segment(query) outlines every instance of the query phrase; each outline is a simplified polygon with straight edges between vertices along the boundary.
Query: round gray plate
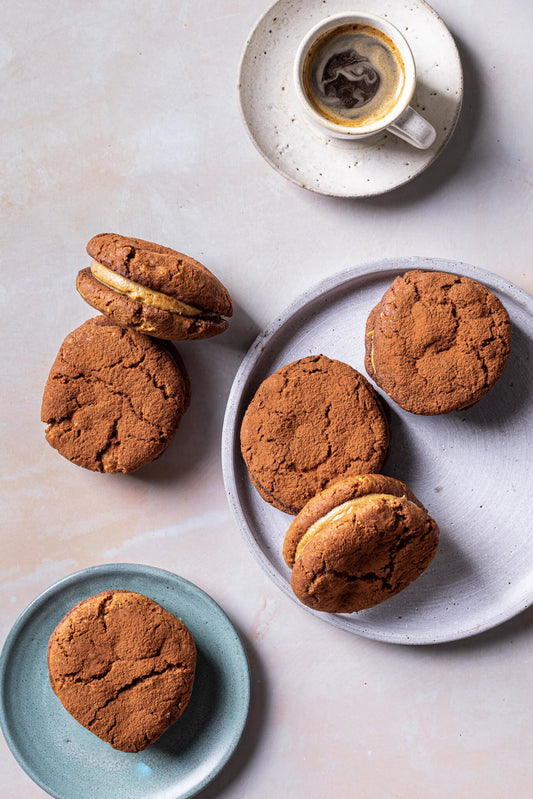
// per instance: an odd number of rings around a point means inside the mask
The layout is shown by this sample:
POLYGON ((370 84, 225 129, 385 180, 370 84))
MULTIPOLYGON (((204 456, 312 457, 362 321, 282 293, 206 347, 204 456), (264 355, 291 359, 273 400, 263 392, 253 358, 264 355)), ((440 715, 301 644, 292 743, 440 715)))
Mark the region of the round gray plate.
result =
POLYGON ((127 797, 138 799, 183 799, 194 795, 217 775, 237 746, 247 718, 250 690, 248 663, 242 644, 230 621, 217 604, 195 585, 167 571, 135 564, 109 564, 86 569, 66 577, 40 594, 20 616, 7 638, 0 660, 0 722, 9 747, 21 766, 36 783, 56 799, 103 799, 127 797), (114 750, 74 720, 63 707, 50 687, 47 666, 47 645, 50 634, 66 612, 82 599, 109 588, 123 588, 144 594, 183 620, 195 638, 198 656, 194 686, 190 702, 182 717, 146 750, 135 754, 114 750))
POLYGON ((501 278, 467 264, 447 260, 410 257, 371 263, 328 279, 296 301, 259 336, 247 354, 237 374, 228 401, 223 430, 222 453, 225 485, 230 504, 247 544, 264 569, 283 591, 296 600, 290 588, 290 572, 281 555, 283 538, 292 518, 263 501, 250 483, 239 448, 239 432, 244 411, 263 379, 282 366, 298 358, 320 353, 346 362, 364 373, 364 333, 367 316, 396 276, 412 268, 453 272, 478 280, 499 295, 512 321, 512 350, 505 372, 493 389, 471 410, 433 417, 413 416, 392 403, 392 450, 383 472, 406 482, 437 521, 441 531, 440 548, 430 568, 406 590, 375 608, 348 615, 316 614, 319 618, 345 630, 383 641, 411 644, 437 643, 469 636, 496 625, 525 609, 533 601, 533 538, 531 534, 531 432, 533 420, 533 297, 501 278))
POLYGON ((461 63, 454 40, 437 13, 423 0, 360 0, 355 4, 349 0, 278 0, 259 21, 247 42, 240 69, 239 88, 242 115, 247 129, 257 149, 270 165, 285 177, 302 187, 323 194, 342 197, 364 197, 387 192, 409 181, 432 163, 443 150, 453 132, 460 112, 463 95, 463 81, 461 63), (417 84, 412 104, 437 130, 436 142, 426 150, 418 150, 387 132, 356 142, 328 138, 308 120, 297 97, 292 78, 293 61, 299 44, 307 32, 325 17, 356 9, 385 17, 404 33, 412 50, 417 70, 417 84))

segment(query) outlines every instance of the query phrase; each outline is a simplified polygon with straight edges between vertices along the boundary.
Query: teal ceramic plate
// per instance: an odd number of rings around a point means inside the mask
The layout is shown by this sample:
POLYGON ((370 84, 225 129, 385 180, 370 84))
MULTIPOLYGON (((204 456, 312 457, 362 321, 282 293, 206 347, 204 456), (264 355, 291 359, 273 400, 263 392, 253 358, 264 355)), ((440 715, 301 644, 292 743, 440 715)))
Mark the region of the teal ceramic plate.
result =
POLYGON ((57 799, 180 799, 193 796, 216 776, 234 751, 243 731, 249 709, 250 687, 248 663, 241 641, 228 618, 216 603, 197 586, 169 572, 136 564, 110 564, 89 568, 68 576, 41 593, 20 616, 7 638, 0 660, 0 720, 7 743, 21 766, 36 783, 57 799), (64 614, 80 600, 108 588, 130 589, 146 595, 183 620, 195 638, 198 654, 196 677, 191 700, 183 716, 157 741, 144 751, 134 754, 116 751, 77 723, 62 706, 50 687, 47 668, 47 647, 49 636, 64 614))

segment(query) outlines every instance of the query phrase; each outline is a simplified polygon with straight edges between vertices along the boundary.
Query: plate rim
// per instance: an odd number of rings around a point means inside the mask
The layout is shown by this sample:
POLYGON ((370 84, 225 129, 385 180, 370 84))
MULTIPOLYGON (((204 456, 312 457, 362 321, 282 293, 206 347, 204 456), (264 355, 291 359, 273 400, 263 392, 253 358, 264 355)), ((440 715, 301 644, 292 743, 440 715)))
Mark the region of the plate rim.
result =
POLYGON ((229 505, 242 537, 251 553, 270 579, 297 605, 320 620, 352 634, 387 643, 409 645, 432 645, 452 642, 473 636, 493 628, 521 613, 533 604, 533 592, 517 601, 505 611, 484 622, 448 635, 412 638, 400 632, 396 635, 377 633, 371 629, 352 629, 343 617, 332 614, 320 613, 300 603, 293 594, 289 585, 272 565, 256 542, 253 534, 248 527, 245 516, 239 501, 236 473, 233 467, 235 459, 242 457, 236 443, 238 439, 237 419, 243 389, 251 372, 269 343, 292 317, 317 300, 323 294, 359 278, 388 273, 396 273, 417 268, 427 271, 444 271, 472 278, 501 293, 509 295, 533 317, 533 296, 523 289, 500 275, 468 263, 446 258, 416 255, 391 257, 370 261, 341 271, 322 280, 300 294, 260 332, 246 353, 234 378, 228 398, 223 422, 221 446, 223 481, 229 505))
POLYGON ((179 587, 184 586, 196 596, 200 595, 202 599, 215 613, 223 618, 232 633, 242 666, 241 681, 241 690, 237 695, 239 701, 234 705, 239 712, 234 728, 234 733, 222 755, 207 774, 192 787, 175 795, 174 799, 188 799, 196 795, 218 776, 233 755, 241 739, 249 717, 251 698, 251 678, 250 665, 244 644, 232 621, 224 610, 207 592, 191 581, 171 571, 153 566, 136 563, 121 562, 98 564, 80 569, 62 577, 44 589, 32 599, 20 613, 11 627, 0 652, 0 727, 8 747, 18 764, 33 782, 55 799, 70 799, 66 794, 56 792, 30 764, 14 738, 4 707, 4 697, 8 676, 8 666, 9 659, 29 618, 54 596, 60 594, 65 587, 91 577, 101 578, 107 575, 114 579, 123 576, 134 579, 137 575, 155 579, 164 578, 179 587))
MULTIPOLYGON (((459 98, 455 113, 449 124, 449 132, 437 150, 431 154, 431 158, 423 163, 415 172, 390 186, 384 189, 359 191, 355 193, 324 190, 316 186, 308 185, 280 167, 259 144, 248 122, 244 107, 243 97, 244 69, 246 55, 259 28, 266 19, 278 6, 282 6, 288 0, 275 0, 260 16, 250 30, 241 53, 237 85, 239 101, 238 106, 242 122, 252 143, 256 150, 271 168, 294 185, 320 195, 346 199, 361 199, 384 195, 409 183, 421 174, 435 162, 449 143, 455 131, 461 112, 464 99, 464 71, 459 51, 453 35, 438 12, 425 0, 413 0, 433 15, 449 39, 449 43, 453 49, 458 70, 458 82, 459 98)), ((369 10, 373 13, 377 13, 374 8, 369 10)), ((336 13, 333 9, 328 15, 336 13)))

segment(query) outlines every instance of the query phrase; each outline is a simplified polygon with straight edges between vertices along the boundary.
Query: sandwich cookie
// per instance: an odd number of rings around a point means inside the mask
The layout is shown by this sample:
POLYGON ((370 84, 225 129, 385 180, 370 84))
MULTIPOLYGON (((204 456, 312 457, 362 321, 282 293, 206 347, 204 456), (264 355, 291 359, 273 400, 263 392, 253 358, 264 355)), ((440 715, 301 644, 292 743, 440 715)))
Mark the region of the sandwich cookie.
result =
POLYGON ((365 338, 365 366, 368 373, 390 398, 407 411, 423 415, 433 415, 466 409, 478 402, 494 385, 504 370, 511 349, 510 324, 507 312, 500 301, 489 289, 472 279, 448 273, 414 270, 397 277, 368 317, 365 338))
POLYGON ((79 272, 76 282, 77 290, 90 305, 123 327, 130 327, 155 337, 172 340, 188 340, 209 338, 223 332, 229 327, 226 317, 231 317, 233 312, 232 302, 228 291, 209 270, 193 258, 166 247, 138 239, 112 234, 101 234, 91 238, 86 249, 93 260, 89 266, 79 272))
POLYGON ((144 749, 160 737, 185 711, 192 693, 196 663, 196 649, 193 637, 183 622, 146 596, 126 590, 108 590, 85 599, 70 610, 53 631, 49 640, 47 661, 51 687, 67 711, 82 725, 114 748, 126 752, 137 752, 144 749))
POLYGON ((120 327, 101 315, 87 321, 66 337, 52 366, 43 394, 41 420, 47 424, 46 437, 49 444, 70 461, 93 471, 108 472, 130 472, 152 461, 162 453, 171 441, 190 402, 190 384, 183 362, 172 344, 153 339, 138 332, 120 327))
POLYGON ((422 574, 432 561, 437 551, 439 536, 439 527, 408 488, 400 481, 380 475, 364 475, 345 478, 321 492, 309 501, 288 529, 282 554, 291 570, 291 586, 296 597, 305 605, 315 610, 333 613, 350 613, 374 606, 397 594, 422 574))
POLYGON ((260 386, 244 414, 240 436, 242 454, 252 482, 263 499, 284 512, 296 515, 310 498, 344 475, 380 472, 390 449, 390 429, 386 407, 364 376, 346 363, 320 355, 307 357, 288 364, 266 379, 260 386))

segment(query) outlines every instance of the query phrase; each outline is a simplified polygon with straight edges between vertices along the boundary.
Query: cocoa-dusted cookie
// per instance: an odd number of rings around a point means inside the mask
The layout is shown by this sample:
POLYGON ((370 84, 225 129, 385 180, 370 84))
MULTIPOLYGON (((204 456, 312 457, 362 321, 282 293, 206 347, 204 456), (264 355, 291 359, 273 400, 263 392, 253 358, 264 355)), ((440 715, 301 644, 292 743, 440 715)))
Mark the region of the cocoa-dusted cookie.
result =
POLYGON ((394 478, 380 474, 365 474, 346 477, 335 482, 328 488, 320 492, 310 499, 291 524, 285 536, 283 547, 283 556, 290 569, 294 566, 296 550, 307 531, 318 519, 323 517, 336 508, 351 500, 368 495, 385 494, 400 497, 405 497, 415 504, 421 506, 419 501, 404 483, 394 478))
POLYGON ((48 667, 51 687, 67 711, 81 724, 114 748, 127 752, 138 752, 150 745, 185 711, 192 692, 196 662, 196 649, 193 637, 183 622, 146 596, 126 590, 108 590, 85 599, 72 608, 59 623, 51 635, 48 646, 48 667))
POLYGON ((379 475, 344 479, 314 497, 298 515, 287 532, 284 548, 284 557, 292 569, 291 586, 298 599, 307 606, 319 611, 335 613, 350 613, 374 606, 397 594, 420 576, 433 560, 438 547, 439 531, 436 523, 405 485, 399 481, 379 475))
POLYGON ((42 401, 41 418, 47 425, 46 440, 70 461, 93 471, 110 472, 130 472, 153 460, 164 451, 174 435, 190 402, 190 384, 183 362, 174 347, 166 342, 159 342, 133 330, 125 329, 100 316, 87 321, 67 336, 61 347, 49 374, 42 401))
POLYGON ((208 338, 223 332, 229 326, 226 317, 231 317, 233 312, 232 302, 229 293, 216 277, 204 266, 193 258, 166 247, 139 239, 113 234, 101 234, 92 238, 87 245, 87 252, 93 259, 90 266, 79 272, 76 283, 79 293, 89 304, 123 327, 130 327, 155 337, 171 340, 187 340, 208 338))
POLYGON ((414 270, 397 277, 368 317, 365 338, 366 352, 365 365, 368 373, 390 398, 410 412, 425 415, 441 414, 468 408, 480 400, 494 385, 504 370, 511 346, 509 317, 501 302, 489 289, 472 279, 448 273, 414 270))
POLYGON ((281 368, 261 384, 245 413, 241 428, 241 449, 252 482, 264 499, 282 511, 296 515, 313 495, 344 475, 379 472, 388 454, 390 443, 390 429, 386 410, 378 395, 363 376, 347 364, 320 354, 298 360, 281 368))

